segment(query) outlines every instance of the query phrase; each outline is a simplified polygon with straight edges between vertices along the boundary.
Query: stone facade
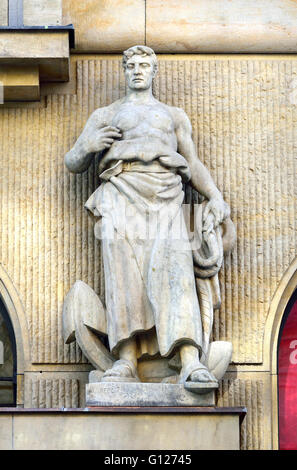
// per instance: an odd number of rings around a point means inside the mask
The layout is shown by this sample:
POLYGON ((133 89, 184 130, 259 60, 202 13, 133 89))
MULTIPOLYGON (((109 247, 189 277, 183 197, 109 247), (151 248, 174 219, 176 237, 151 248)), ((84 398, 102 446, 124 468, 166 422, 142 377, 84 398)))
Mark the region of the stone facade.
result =
MULTIPOLYGON (((41 85, 41 101, 33 104, 12 104, 0 109, 0 154, 2 171, 0 181, 0 215, 1 227, 0 292, 6 303, 14 325, 18 347, 18 403, 28 408, 83 407, 85 383, 91 368, 76 344, 64 345, 62 334, 62 306, 65 295, 77 279, 83 280, 100 295, 104 294, 100 245, 93 235, 94 223, 82 209, 84 203, 98 185, 95 163, 84 175, 70 175, 64 166, 64 156, 74 143, 92 111, 117 99, 125 93, 120 56, 111 54, 138 42, 155 47, 159 61, 159 72, 154 85, 155 96, 161 101, 184 108, 191 120, 199 157, 208 168, 229 205, 237 231, 237 245, 226 260, 220 278, 222 289, 222 307, 215 317, 214 340, 232 341, 234 349, 232 363, 218 393, 217 406, 247 406, 248 413, 241 427, 241 448, 246 449, 277 448, 276 346, 281 316, 296 279, 296 191, 297 55, 228 55, 198 54, 212 51, 211 42, 204 41, 202 51, 199 40, 190 38, 193 30, 185 25, 185 45, 170 42, 164 48, 164 39, 172 13, 171 9, 163 13, 165 2, 161 2, 158 19, 154 0, 147 1, 147 24, 145 20, 144 2, 136 0, 130 2, 133 13, 120 1, 104 2, 104 12, 95 12, 95 1, 87 0, 84 8, 70 0, 63 0, 63 24, 73 22, 77 32, 77 49, 71 58, 71 78, 68 84, 41 85), (162 53, 193 52, 189 54, 166 55, 162 53), (116 15, 122 30, 116 30, 116 15)), ((295 52, 297 40, 287 32, 296 21, 296 4, 292 1, 278 18, 281 2, 274 0, 269 6, 279 24, 287 25, 286 39, 282 28, 272 28, 262 14, 261 19, 267 25, 265 38, 255 35, 247 50, 238 42, 235 52, 295 52)), ((223 31, 228 27, 231 35, 236 20, 235 2, 226 2, 224 13, 229 20, 228 25, 219 25, 215 32, 224 38, 219 52, 230 52, 223 31)), ((170 36, 187 21, 184 15, 192 16, 193 2, 183 1, 183 13, 176 4, 176 21, 171 25, 170 36)), ((203 18, 195 20, 202 33, 206 28, 204 20, 211 17, 204 5, 203 18)), ((246 20, 255 25, 256 14, 246 20)))
MULTIPOLYGON (((62 25, 62 0, 23 0, 23 24, 26 26, 40 26, 42 25, 53 26, 62 25)), ((8 0, 0 0, 0 26, 8 26, 8 0)))
POLYGON ((173 451, 186 449, 191 450, 238 450, 240 442, 239 435, 239 412, 227 412, 223 414, 216 412, 205 412, 196 408, 191 414, 187 413, 184 408, 184 413, 170 412, 161 413, 157 411, 153 412, 136 413, 132 411, 120 414, 111 410, 106 411, 60 410, 46 412, 29 410, 0 414, 0 450, 110 450, 114 451, 128 449, 133 451, 145 449, 150 450, 164 449, 173 451))
POLYGON ((234 0, 228 1, 214 0, 210 2, 206 0, 144 0, 105 0, 100 2, 100 8, 97 0, 86 0, 82 3, 75 0, 63 0, 63 18, 64 24, 72 23, 76 25, 77 39, 77 47, 83 52, 120 52, 135 44, 145 44, 160 53, 246 53, 271 52, 287 53, 296 51, 296 26, 297 9, 296 2, 290 0, 285 2, 281 0, 234 0))

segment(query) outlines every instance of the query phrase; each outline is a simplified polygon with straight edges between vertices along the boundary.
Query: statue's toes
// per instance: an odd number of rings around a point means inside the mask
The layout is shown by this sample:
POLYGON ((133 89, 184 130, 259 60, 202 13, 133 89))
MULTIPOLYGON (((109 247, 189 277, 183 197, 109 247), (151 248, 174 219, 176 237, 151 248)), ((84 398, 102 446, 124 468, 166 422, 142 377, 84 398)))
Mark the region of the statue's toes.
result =
POLYGON ((121 374, 118 370, 114 370, 110 369, 111 370, 106 371, 104 374, 105 377, 116 376, 120 376, 121 374))
POLYGON ((215 380, 214 378, 209 371, 203 369, 201 370, 197 370, 192 372, 190 379, 193 382, 198 382, 205 383, 212 382, 215 380))
POLYGON ((114 381, 119 382, 140 382, 139 377, 138 379, 136 368, 133 363, 127 360, 122 359, 115 362, 112 368, 106 371, 103 375, 101 381, 104 382, 110 382, 114 381))

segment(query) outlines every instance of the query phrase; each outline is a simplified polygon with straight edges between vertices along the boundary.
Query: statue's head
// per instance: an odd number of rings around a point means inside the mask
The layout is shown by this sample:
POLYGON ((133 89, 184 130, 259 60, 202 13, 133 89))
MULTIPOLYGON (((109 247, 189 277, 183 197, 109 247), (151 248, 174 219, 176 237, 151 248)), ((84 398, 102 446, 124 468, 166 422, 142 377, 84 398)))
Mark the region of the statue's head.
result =
POLYGON ((154 78, 157 72, 157 58, 153 50, 146 46, 136 45, 123 52, 123 66, 127 83, 130 89, 141 90, 147 89, 151 87, 153 78, 154 78))

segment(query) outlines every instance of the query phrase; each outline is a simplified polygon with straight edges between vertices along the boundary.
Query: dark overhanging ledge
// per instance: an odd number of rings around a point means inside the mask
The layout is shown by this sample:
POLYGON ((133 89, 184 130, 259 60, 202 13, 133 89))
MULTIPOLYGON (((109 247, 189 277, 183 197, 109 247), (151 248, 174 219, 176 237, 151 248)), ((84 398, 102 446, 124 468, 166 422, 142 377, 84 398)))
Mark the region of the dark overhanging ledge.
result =
POLYGON ((40 415, 49 414, 108 414, 112 413, 119 414, 174 414, 201 414, 238 415, 241 423, 246 415, 247 411, 246 407, 193 407, 189 406, 181 407, 170 407, 166 406, 158 407, 123 407, 117 406, 115 407, 97 407, 75 408, 35 408, 31 409, 27 408, 0 408, 0 415, 14 414, 42 414, 40 415))
POLYGON ((38 32, 51 32, 55 33, 64 32, 68 32, 69 34, 69 45, 70 49, 74 49, 75 47, 75 30, 73 24, 68 24, 70 25, 62 26, 26 26, 18 27, 4 26, 0 26, 0 33, 2 31, 14 33, 17 32, 31 32, 31 33, 35 31, 38 32))

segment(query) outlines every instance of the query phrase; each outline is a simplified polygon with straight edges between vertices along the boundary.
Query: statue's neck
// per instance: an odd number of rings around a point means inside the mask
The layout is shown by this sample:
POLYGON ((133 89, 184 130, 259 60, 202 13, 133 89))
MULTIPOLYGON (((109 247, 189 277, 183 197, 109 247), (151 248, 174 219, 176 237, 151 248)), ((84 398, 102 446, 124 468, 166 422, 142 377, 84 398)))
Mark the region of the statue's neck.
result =
POLYGON ((149 89, 143 90, 128 89, 124 102, 128 103, 129 102, 137 104, 146 104, 151 103, 155 100, 152 94, 152 88, 150 87, 149 89))

